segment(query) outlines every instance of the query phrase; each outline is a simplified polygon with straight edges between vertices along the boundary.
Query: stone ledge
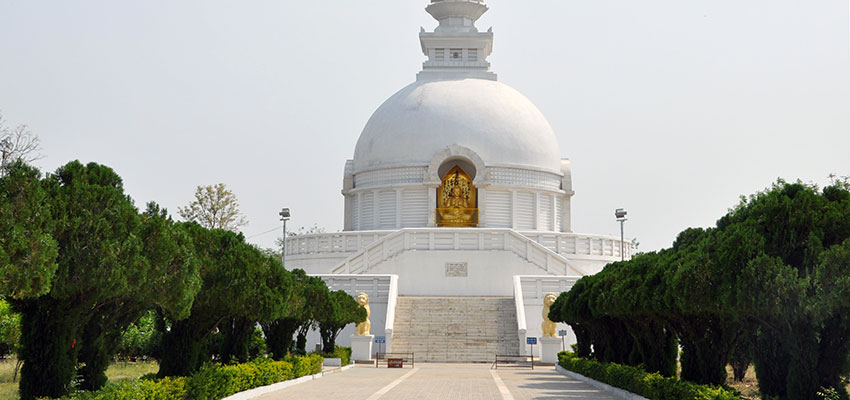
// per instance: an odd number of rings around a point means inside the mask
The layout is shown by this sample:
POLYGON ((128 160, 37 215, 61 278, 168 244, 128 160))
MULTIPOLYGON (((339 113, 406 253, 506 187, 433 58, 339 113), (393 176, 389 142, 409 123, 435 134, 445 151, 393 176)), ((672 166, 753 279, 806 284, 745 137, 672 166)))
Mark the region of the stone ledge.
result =
MULTIPOLYGON (((250 400, 265 394, 279 390, 305 382, 323 377, 326 373, 324 371, 317 374, 302 377, 284 381, 273 384, 252 389, 234 394, 221 400, 250 400)), ((334 369, 333 372, 341 372, 353 367, 355 365, 351 364, 337 369, 334 369)))
POLYGON ((612 386, 576 373, 565 369, 558 364, 556 364, 556 371, 564 375, 584 382, 596 388, 607 392, 622 399, 629 400, 649 400, 649 399, 633 393, 612 386))

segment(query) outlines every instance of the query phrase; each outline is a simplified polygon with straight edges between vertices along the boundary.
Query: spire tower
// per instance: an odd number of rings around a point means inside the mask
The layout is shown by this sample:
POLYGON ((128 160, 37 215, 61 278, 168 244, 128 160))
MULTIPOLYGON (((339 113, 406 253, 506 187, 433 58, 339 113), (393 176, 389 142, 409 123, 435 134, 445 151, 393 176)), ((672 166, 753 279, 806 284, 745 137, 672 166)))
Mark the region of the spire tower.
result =
POLYGON ((419 36, 422 50, 427 59, 423 64, 423 69, 417 76, 417 80, 431 80, 472 78, 496 80, 496 74, 488 70, 490 65, 486 58, 492 53, 493 43, 492 28, 482 34, 475 26, 475 22, 489 9, 483 0, 431 0, 431 4, 426 7, 426 11, 440 23, 433 32, 427 32, 422 28, 419 36))

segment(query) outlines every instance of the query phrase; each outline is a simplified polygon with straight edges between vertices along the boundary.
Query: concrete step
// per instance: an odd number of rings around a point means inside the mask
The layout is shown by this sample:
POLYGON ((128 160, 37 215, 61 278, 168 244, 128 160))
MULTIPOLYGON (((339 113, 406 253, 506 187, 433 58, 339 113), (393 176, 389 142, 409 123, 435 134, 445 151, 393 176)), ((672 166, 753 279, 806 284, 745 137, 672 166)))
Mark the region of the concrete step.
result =
POLYGON ((518 354, 519 346, 517 335, 515 306, 512 297, 416 297, 403 296, 398 298, 393 343, 393 352, 415 352, 417 360, 441 362, 492 362, 496 354, 518 354))

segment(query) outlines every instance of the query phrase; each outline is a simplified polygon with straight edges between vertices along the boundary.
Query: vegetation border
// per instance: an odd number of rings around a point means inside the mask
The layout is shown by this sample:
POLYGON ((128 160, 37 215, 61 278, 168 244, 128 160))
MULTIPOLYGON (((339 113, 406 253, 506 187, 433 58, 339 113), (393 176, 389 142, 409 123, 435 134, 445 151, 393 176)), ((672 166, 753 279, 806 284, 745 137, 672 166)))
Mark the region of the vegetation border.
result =
POLYGON ((632 397, 632 399, 644 398, 648 400, 743 400, 737 392, 725 388, 708 385, 701 385, 685 381, 681 381, 672 377, 664 377, 657 373, 649 373, 640 368, 612 363, 603 363, 592 360, 577 357, 572 353, 563 351, 558 354, 558 365, 567 370, 624 391, 641 397, 632 397))

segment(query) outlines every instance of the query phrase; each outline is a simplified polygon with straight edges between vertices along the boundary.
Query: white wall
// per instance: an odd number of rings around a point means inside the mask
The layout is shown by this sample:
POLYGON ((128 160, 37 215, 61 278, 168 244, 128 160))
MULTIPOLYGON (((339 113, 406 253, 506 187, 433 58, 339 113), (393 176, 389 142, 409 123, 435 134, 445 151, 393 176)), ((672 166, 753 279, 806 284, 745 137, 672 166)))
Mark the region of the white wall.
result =
MULTIPOLYGON (((543 309, 543 297, 550 292, 559 294, 570 289, 579 277, 549 276, 518 276, 521 282, 523 307, 525 314, 526 332, 525 337, 537 337, 539 344, 539 339, 542 335, 543 309)), ((565 348, 569 350, 571 345, 576 343, 576 337, 569 325, 562 323, 557 323, 556 332, 560 330, 567 330, 567 335, 563 340, 565 348)), ((532 348, 523 338, 520 344, 521 353, 528 355, 532 348)), ((533 346, 533 355, 540 356, 540 344, 533 346)))
MULTIPOLYGON (((392 290, 393 278, 397 282, 397 276, 386 274, 335 275, 319 275, 332 291, 343 290, 351 296, 355 296, 362 291, 369 295, 371 335, 382 336, 387 335, 385 331, 387 323, 387 313, 392 290)), ((336 344, 340 346, 351 346, 350 336, 356 332, 356 324, 349 324, 341 332, 337 338, 336 344)), ((321 343, 321 334, 316 330, 312 330, 308 333, 306 349, 310 351, 314 350, 316 345, 321 343)), ((377 346, 373 345, 373 354, 381 349, 377 346)), ((387 344, 391 347, 391 337, 387 337, 387 344)))
POLYGON ((510 251, 406 251, 370 269, 369 273, 384 274, 390 273, 399 275, 399 294, 411 296, 500 296, 509 297, 513 294, 512 277, 518 274, 535 275, 545 273, 542 269, 526 262, 510 251), (446 263, 467 263, 467 277, 446 277, 446 263))

